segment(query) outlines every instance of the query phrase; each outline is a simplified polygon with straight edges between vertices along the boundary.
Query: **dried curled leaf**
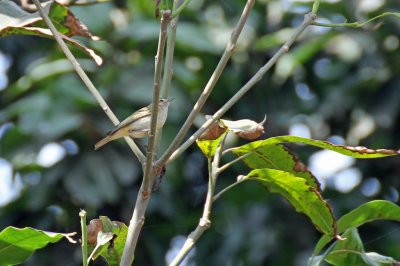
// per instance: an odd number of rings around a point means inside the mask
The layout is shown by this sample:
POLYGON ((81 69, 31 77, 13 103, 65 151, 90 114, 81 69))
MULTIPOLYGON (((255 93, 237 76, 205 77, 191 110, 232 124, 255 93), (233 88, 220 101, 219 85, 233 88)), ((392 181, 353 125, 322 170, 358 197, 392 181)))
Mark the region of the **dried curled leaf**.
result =
POLYGON ((87 241, 89 245, 94 246, 96 245, 97 241, 97 237, 98 233, 102 231, 103 229, 102 223, 100 219, 92 219, 87 227, 87 241))
MULTIPOLYGON (((53 34, 47 27, 38 12, 30 13, 23 10, 13 2, 8 0, 2 0, 0 3, 0 37, 4 37, 12 35, 32 35, 50 38, 54 38, 53 34)), ((67 43, 80 49, 93 58, 98 65, 102 65, 102 59, 92 50, 88 48, 78 41, 67 36, 79 35, 91 38, 93 40, 98 40, 99 38, 90 34, 86 26, 81 23, 72 13, 68 8, 57 2, 46 2, 42 4, 44 9, 55 26, 60 35, 67 43)))
MULTIPOLYGON (((218 121, 216 121, 197 139, 201 141, 204 140, 215 140, 218 138, 223 134, 224 134, 227 128, 221 123, 218 121)), ((208 118, 208 116, 205 117, 208 118)))
POLYGON ((100 38, 91 34, 88 29, 86 25, 85 25, 78 19, 75 16, 72 12, 68 10, 67 17, 66 15, 64 26, 66 26, 69 30, 69 32, 65 35, 70 36, 80 36, 87 37, 93 40, 99 40, 100 38))
POLYGON ((225 126, 231 131, 235 133, 240 138, 248 140, 252 140, 256 139, 261 136, 264 132, 264 126, 263 126, 266 120, 266 115, 262 121, 258 123, 252 120, 246 119, 239 120, 235 121, 226 120, 222 119, 220 120, 223 124, 225 126))

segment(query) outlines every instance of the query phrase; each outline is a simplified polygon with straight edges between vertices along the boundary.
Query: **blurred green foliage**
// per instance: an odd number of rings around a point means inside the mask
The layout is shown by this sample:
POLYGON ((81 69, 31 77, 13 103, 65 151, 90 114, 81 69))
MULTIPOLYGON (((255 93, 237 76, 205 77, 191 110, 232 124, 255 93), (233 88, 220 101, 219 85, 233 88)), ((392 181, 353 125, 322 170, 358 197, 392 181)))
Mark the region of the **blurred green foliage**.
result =
MULTIPOLYGON (((128 223, 140 183, 141 169, 124 141, 115 141, 95 153, 94 144, 113 126, 73 71, 54 41, 29 36, 13 36, 0 39, 0 57, 10 65, 5 71, 7 83, 0 83, 0 141, 1 179, 8 179, 7 169, 12 168, 13 183, 21 192, 13 201, 4 203, 0 210, 0 228, 29 226, 40 229, 59 232, 79 231, 79 209, 87 210, 89 219, 102 215, 128 223)), ((389 17, 360 29, 310 27, 289 53, 282 58, 271 72, 227 114, 227 118, 260 120, 268 114, 266 137, 291 133, 299 125, 317 139, 344 139, 348 145, 361 145, 376 148, 400 148, 400 87, 399 19, 389 17)), ((320 235, 306 217, 295 212, 285 201, 252 182, 237 187, 219 199, 213 208, 212 227, 201 239, 191 259, 197 264, 228 265, 304 265, 320 235)), ((152 1, 121 1, 72 9, 75 15, 86 24, 93 34, 103 38, 97 42, 80 39, 103 56, 104 64, 98 67, 79 50, 71 49, 120 120, 151 100, 155 53, 159 28, 152 1)), ((193 1, 181 15, 177 34, 172 95, 174 99, 163 135, 162 150, 173 139, 215 67, 229 37, 230 31, 240 16, 244 1, 205 1, 193 1)), ((195 145, 169 166, 160 189, 152 198, 135 257, 136 265, 164 265, 166 252, 171 249, 174 237, 188 234, 197 224, 201 214, 208 181, 206 160, 195 145)), ((204 114, 212 114, 225 102, 269 59, 311 8, 311 3, 302 1, 272 1, 258 0, 255 5, 233 57, 204 110, 204 114)), ((324 193, 338 217, 365 202, 374 199, 385 199, 399 203, 400 173, 399 157, 368 161, 361 161, 352 166, 362 171, 362 179, 350 192, 343 193, 335 187, 334 177, 327 179, 324 193), (374 180, 376 185, 374 193, 368 193, 367 187, 374 180)), ((400 11, 400 4, 395 0, 388 0, 371 7, 364 1, 321 1, 319 22, 362 21, 386 11, 400 11)), ((400 231, 397 224, 379 222, 359 228, 367 251, 371 250, 396 258, 400 251, 400 231)), ((59 243, 36 253, 25 265, 80 265, 80 248, 67 243, 59 243)), ((221 189, 235 180, 237 175, 247 173, 245 166, 239 164, 220 177, 217 188, 221 189)), ((293 146, 304 162, 317 150, 293 146)), ((232 146, 243 142, 232 138, 232 146)), ((0 192, 5 195, 6 187, 0 192)))

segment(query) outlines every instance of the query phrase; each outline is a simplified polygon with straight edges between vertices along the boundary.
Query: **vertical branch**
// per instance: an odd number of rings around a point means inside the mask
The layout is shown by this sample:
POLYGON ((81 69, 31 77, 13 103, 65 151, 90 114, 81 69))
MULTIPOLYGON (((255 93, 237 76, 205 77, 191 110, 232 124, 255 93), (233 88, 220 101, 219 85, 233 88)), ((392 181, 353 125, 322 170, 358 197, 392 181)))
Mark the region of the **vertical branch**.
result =
POLYGON ((87 266, 88 265, 88 261, 87 236, 86 216, 86 211, 82 210, 79 213, 80 218, 81 222, 81 238, 82 260, 82 264, 83 266, 87 266))
POLYGON ((314 14, 316 14, 319 8, 320 2, 320 0, 315 0, 313 4, 311 13, 314 14))
MULTIPOLYGON (((267 63, 257 71, 257 72, 236 94, 207 121, 203 125, 184 143, 177 149, 173 152, 169 159, 166 163, 169 163, 175 159, 184 151, 213 123, 220 118, 240 99, 265 75, 278 60, 282 55, 288 52, 290 48, 297 39, 304 31, 304 30, 314 22, 316 18, 316 14, 310 13, 304 16, 303 22, 296 30, 286 43, 281 47, 267 63)), ((162 157, 159 161, 166 158, 162 157)))
MULTIPOLYGON (((37 8, 41 17, 42 17, 46 24, 49 28, 58 44, 72 65, 74 69, 83 82, 94 97, 100 106, 112 122, 115 125, 119 124, 119 121, 107 104, 102 97, 96 88, 75 58, 54 26, 52 22, 40 4, 39 0, 33 0, 33 1, 37 8)), ((135 143, 130 138, 126 137, 124 138, 132 150, 140 162, 144 162, 145 158, 144 156, 135 143)))
POLYGON ((153 160, 158 109, 158 102, 160 94, 160 86, 162 70, 162 64, 167 33, 167 26, 170 20, 171 13, 169 10, 162 11, 161 24, 157 54, 155 58, 155 65, 154 86, 150 133, 146 155, 147 155, 145 166, 144 175, 140 189, 137 198, 133 214, 129 226, 125 245, 120 264, 122 266, 130 266, 132 263, 134 258, 134 254, 139 235, 145 219, 145 213, 151 194, 151 188, 154 181, 153 160))
POLYGON ((237 41, 248 17, 255 0, 248 0, 244 8, 241 16, 236 26, 232 32, 231 37, 219 62, 207 84, 202 93, 182 127, 173 141, 170 145, 167 150, 157 162, 156 165, 159 166, 163 166, 168 160, 171 155, 176 149, 180 144, 191 126, 195 118, 199 113, 215 86, 220 77, 236 46, 237 41))
POLYGON ((184 244, 178 253, 169 266, 178 266, 192 249, 196 243, 206 230, 210 229, 211 223, 210 217, 212 209, 213 201, 213 197, 215 189, 215 185, 217 180, 218 174, 218 168, 220 161, 222 148, 225 138, 221 142, 217 149, 213 160, 208 159, 208 172, 209 178, 208 189, 204 206, 203 213, 198 225, 194 231, 189 234, 184 244))
MULTIPOLYGON (((177 16, 170 20, 170 28, 168 32, 168 36, 166 46, 165 63, 161 89, 161 97, 165 99, 168 95, 169 89, 171 82, 173 74, 173 64, 175 44, 176 34, 179 16, 177 16)), ((172 13, 173 12, 174 13, 177 8, 182 0, 174 0, 172 13)))
MULTIPOLYGON (((176 35, 177 27, 179 16, 172 18, 171 15, 170 26, 168 33, 166 45, 164 72, 162 78, 162 82, 160 94, 161 98, 167 98, 169 94, 169 91, 173 74, 173 64, 175 44, 176 35)), ((160 145, 160 140, 162 136, 162 129, 160 129, 157 135, 156 142, 155 151, 158 153, 160 145)), ((172 13, 177 9, 179 5, 182 0, 174 0, 172 13)), ((158 154, 154 155, 157 157, 158 154)))

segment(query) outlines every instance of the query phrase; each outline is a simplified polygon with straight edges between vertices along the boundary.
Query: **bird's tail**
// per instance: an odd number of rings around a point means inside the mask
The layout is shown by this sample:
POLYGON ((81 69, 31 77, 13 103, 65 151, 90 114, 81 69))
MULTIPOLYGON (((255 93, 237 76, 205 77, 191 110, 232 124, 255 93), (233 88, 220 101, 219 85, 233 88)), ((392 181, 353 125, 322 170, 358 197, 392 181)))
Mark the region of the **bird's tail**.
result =
POLYGON ((95 150, 99 149, 101 147, 106 144, 113 139, 109 136, 107 136, 95 144, 95 150))

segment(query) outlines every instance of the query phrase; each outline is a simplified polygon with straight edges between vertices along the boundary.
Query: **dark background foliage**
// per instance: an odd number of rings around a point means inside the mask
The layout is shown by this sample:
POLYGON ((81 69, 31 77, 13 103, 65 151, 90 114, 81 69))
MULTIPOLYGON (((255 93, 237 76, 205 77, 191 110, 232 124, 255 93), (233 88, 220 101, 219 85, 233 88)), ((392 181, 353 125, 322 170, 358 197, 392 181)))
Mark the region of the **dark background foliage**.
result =
MULTIPOLYGON (((87 210, 89 219, 104 215, 128 224, 141 179, 141 169, 124 141, 114 141, 95 153, 92 146, 113 126, 73 71, 54 41, 35 37, 14 36, 0 39, 0 56, 10 65, 0 69, 5 74, 0 93, 0 157, 3 201, 0 211, 0 229, 12 225, 61 232, 79 231, 79 209, 87 210), (5 197, 11 187, 20 193, 11 200, 5 197), (10 178, 10 167, 13 177, 11 186, 5 185, 10 178)), ((400 58, 399 47, 400 19, 388 17, 379 22, 372 23, 361 29, 333 29, 312 27, 307 30, 288 55, 284 56, 267 76, 224 117, 232 119, 250 118, 259 121, 267 114, 266 137, 291 133, 376 148, 399 148, 400 58)), ((281 198, 268 192, 256 183, 247 183, 233 189, 216 202, 212 216, 212 227, 199 242, 191 259, 192 263, 219 265, 304 265, 320 235, 305 216, 297 213, 281 198)), ((122 119, 138 108, 147 105, 151 99, 154 60, 159 28, 152 1, 122 1, 86 7, 73 7, 73 11, 101 41, 85 42, 104 58, 104 64, 99 67, 76 49, 72 49, 89 75, 118 117, 122 119)), ((231 30, 240 15, 244 1, 194 1, 181 15, 178 29, 173 83, 171 93, 175 100, 170 109, 167 125, 163 133, 163 150, 174 137, 218 62, 231 30)), ((136 265, 165 265, 165 254, 198 224, 207 187, 206 160, 198 148, 193 145, 184 155, 169 166, 160 190, 153 195, 136 254, 136 265)), ((311 3, 292 1, 260 1, 256 3, 235 53, 204 110, 204 114, 212 114, 238 90, 274 53, 311 8, 311 3)), ((400 164, 399 157, 375 160, 353 162, 321 179, 324 184, 324 195, 333 207, 337 218, 368 200, 385 199, 399 203, 400 164), (349 189, 340 189, 344 183, 349 189)), ((321 21, 339 22, 365 20, 386 11, 400 11, 398 0, 378 1, 375 7, 368 8, 367 1, 332 1, 321 5, 319 14, 321 21)), ((381 222, 363 226, 360 231, 367 250, 376 251, 400 259, 400 233, 398 224, 381 222)), ((80 248, 62 241, 36 253, 25 265, 80 265, 80 248)), ((219 177, 218 190, 235 181, 236 175, 248 173, 245 166, 239 164, 219 177)), ((291 146, 305 162, 322 155, 312 148, 291 146)), ((340 163, 332 160, 318 166, 317 173, 340 163)), ((230 145, 238 145, 243 142, 233 138, 230 145)))

